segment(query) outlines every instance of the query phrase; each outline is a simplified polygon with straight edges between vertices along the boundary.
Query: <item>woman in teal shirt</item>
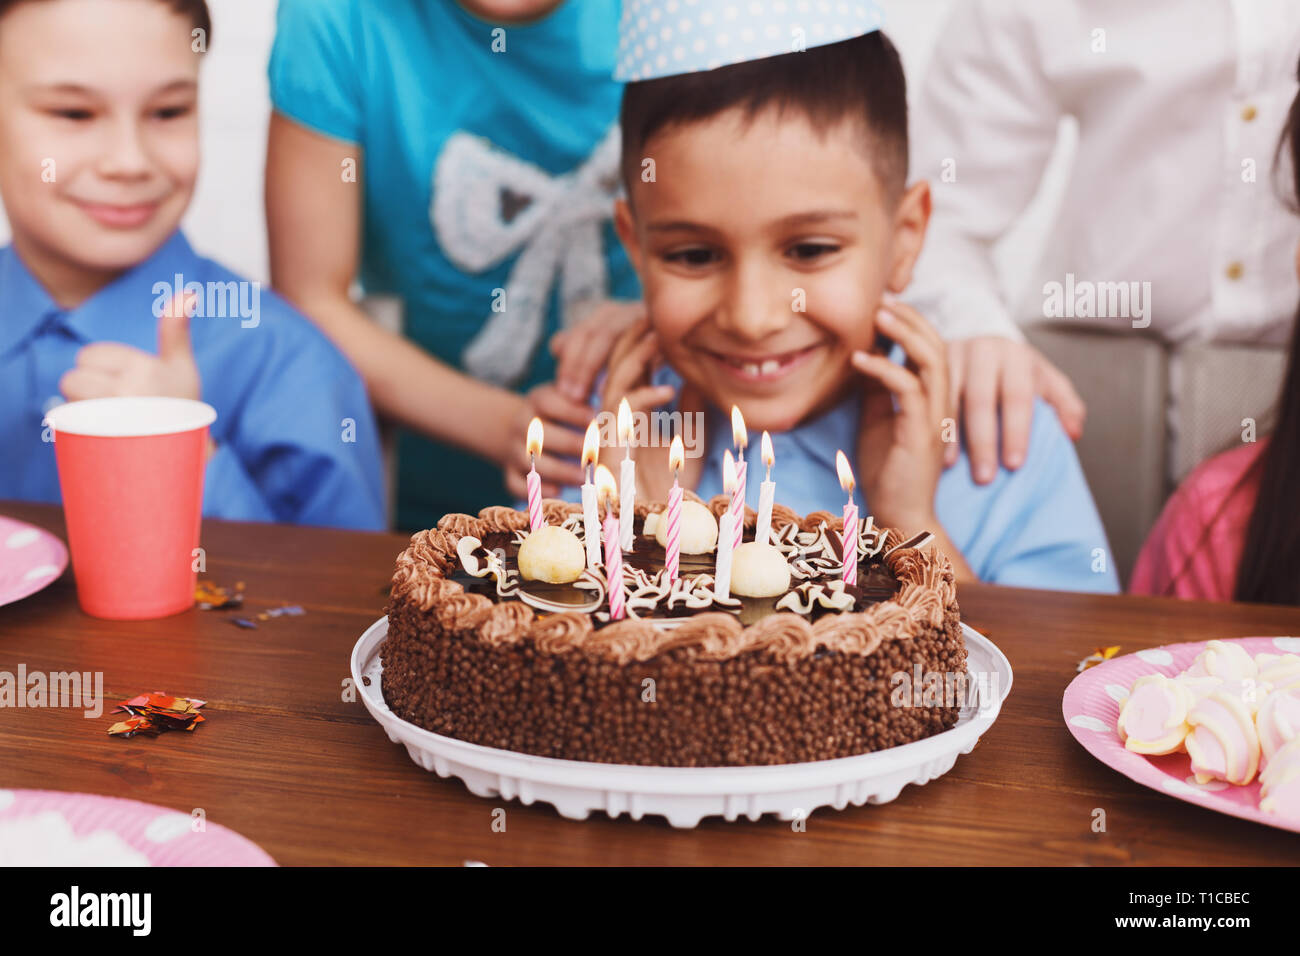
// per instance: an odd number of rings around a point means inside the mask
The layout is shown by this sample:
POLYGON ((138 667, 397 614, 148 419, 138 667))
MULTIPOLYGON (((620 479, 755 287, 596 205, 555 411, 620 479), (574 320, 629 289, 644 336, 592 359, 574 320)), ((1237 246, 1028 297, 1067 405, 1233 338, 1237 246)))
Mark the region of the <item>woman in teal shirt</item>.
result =
POLYGON ((446 511, 468 511, 523 495, 524 430, 533 414, 546 418, 546 454, 537 462, 548 492, 582 480, 576 457, 590 412, 583 401, 605 342, 637 314, 639 286, 608 221, 618 180, 616 123, 622 86, 612 80, 620 4, 606 0, 279 0, 277 34, 269 68, 273 107, 267 163, 267 206, 273 282, 341 347, 364 377, 379 414, 402 425, 398 447, 398 525, 409 528, 431 526, 446 511), (389 333, 367 318, 350 295, 357 278, 366 292, 395 294, 404 303, 405 337, 389 333), (575 326, 593 337, 590 362, 558 370, 547 344, 558 330, 575 326))

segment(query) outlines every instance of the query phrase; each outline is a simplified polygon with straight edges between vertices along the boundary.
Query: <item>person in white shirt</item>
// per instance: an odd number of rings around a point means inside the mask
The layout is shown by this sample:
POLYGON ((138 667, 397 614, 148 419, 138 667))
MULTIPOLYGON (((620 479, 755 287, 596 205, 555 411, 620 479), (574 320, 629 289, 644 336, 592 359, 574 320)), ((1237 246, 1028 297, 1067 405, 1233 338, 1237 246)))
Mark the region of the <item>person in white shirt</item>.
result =
POLYGON ((953 375, 961 389, 973 477, 983 483, 997 472, 998 403, 1001 407, 1003 464, 1013 469, 1023 461, 1035 391, 1055 406, 1068 432, 1076 437, 1082 430, 1083 406, 1067 379, 1024 340, 995 276, 991 247, 1020 217, 1038 190, 1065 115, 1078 120, 1078 144, 1057 224, 1064 272, 1044 277, 1060 283, 1069 302, 1043 300, 1046 318, 1060 314, 1114 328, 1146 328, 1170 342, 1215 341, 1283 343, 1300 293, 1292 261, 1298 231, 1276 188, 1273 167, 1279 134, 1296 91, 1296 63, 1300 48, 1300 2, 1280 0, 956 0, 913 108, 914 170, 933 185, 934 207, 929 240, 917 266, 912 304, 931 317, 951 343, 953 375), (1072 308, 1075 281, 1132 284, 1139 294, 1119 316, 1095 317, 1106 308, 1072 308))

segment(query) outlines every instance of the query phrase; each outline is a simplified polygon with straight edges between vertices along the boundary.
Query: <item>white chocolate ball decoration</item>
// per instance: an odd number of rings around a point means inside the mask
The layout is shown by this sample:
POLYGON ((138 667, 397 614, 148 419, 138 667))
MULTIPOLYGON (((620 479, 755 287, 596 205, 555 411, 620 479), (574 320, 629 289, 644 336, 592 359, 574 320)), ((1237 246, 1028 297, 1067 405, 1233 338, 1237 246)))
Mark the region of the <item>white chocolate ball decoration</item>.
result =
POLYGON ((520 573, 526 579, 556 584, 571 583, 581 576, 586 566, 584 545, 573 532, 559 526, 547 525, 527 535, 519 548, 517 560, 520 573))
MULTIPOLYGON (((681 521, 679 542, 681 554, 695 555, 711 553, 715 549, 718 535, 718 524, 711 511, 701 503, 685 499, 681 505, 681 521)), ((660 513, 654 528, 655 540, 663 547, 667 547, 667 513, 660 513)))
POLYGON ((733 595, 757 598, 776 597, 784 594, 789 590, 791 578, 789 564, 778 549, 769 544, 750 541, 741 544, 733 553, 730 588, 733 595))

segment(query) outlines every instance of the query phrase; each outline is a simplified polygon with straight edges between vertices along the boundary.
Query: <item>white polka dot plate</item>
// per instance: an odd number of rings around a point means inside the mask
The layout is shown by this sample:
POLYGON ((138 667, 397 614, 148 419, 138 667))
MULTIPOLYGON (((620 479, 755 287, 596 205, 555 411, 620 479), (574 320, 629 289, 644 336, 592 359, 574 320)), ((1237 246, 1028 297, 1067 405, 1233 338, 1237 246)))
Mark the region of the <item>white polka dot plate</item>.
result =
POLYGON ((0 515, 0 606, 20 600, 43 589, 62 574, 68 563, 67 549, 60 539, 44 529, 0 515))
MULTIPOLYGON (((1131 685, 1140 676, 1159 673, 1172 678, 1191 665, 1208 642, 1192 642, 1145 649, 1104 662, 1080 673, 1066 688, 1061 709, 1068 730, 1085 749, 1104 764, 1131 779, 1158 792, 1222 813, 1285 829, 1300 832, 1300 820, 1289 821, 1259 808, 1260 786, 1257 779, 1249 785, 1235 786, 1216 781, 1200 785, 1192 774, 1188 754, 1180 752, 1161 756, 1145 756, 1126 749, 1117 732, 1118 715, 1131 685)), ((1252 656, 1262 653, 1279 654, 1297 652, 1296 637, 1252 637, 1225 641, 1239 645, 1252 656)))

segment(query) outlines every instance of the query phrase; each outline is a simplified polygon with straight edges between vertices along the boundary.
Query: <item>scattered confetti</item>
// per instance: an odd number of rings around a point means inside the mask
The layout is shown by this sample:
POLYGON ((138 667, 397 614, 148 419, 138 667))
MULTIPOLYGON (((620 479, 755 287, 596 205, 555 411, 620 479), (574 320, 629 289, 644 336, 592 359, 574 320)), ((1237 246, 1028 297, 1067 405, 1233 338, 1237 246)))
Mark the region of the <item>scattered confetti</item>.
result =
POLYGON ((1105 647, 1100 647, 1094 650, 1092 654, 1080 661, 1078 663, 1076 672, 1081 673, 1088 669, 1114 657, 1121 649, 1120 645, 1105 647))
POLYGON ((170 730, 193 731, 197 725, 207 719, 198 711, 206 704, 205 700, 171 696, 160 692, 142 694, 121 703, 115 708, 114 712, 122 711, 130 715, 129 719, 113 724, 108 731, 108 735, 130 737, 141 733, 154 736, 170 730))
POLYGON ((242 606, 244 598, 244 582, 237 582, 233 591, 206 580, 201 580, 196 583, 195 598, 196 602, 201 610, 225 610, 236 609, 242 606))
MULTIPOLYGON (((234 610, 243 608, 245 597, 245 582, 237 581, 231 589, 217 585, 213 581, 202 580, 196 583, 195 600, 200 610, 234 610)), ((307 612, 299 605, 283 605, 256 613, 255 617, 235 617, 230 619, 232 624, 244 629, 256 629, 258 621, 264 622, 274 618, 285 616, 302 616, 307 612)))

